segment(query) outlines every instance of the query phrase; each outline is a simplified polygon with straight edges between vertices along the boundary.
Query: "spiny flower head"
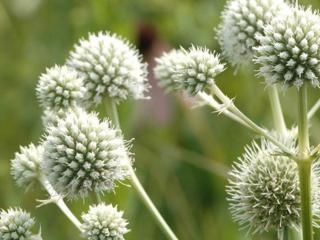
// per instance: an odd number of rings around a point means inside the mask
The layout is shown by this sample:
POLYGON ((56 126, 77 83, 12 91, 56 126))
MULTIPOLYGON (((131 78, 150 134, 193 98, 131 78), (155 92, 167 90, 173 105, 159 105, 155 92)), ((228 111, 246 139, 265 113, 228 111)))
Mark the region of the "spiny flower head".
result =
POLYGON ((313 87, 319 87, 320 69, 320 18, 317 12, 313 12, 310 8, 306 9, 296 6, 288 11, 284 12, 274 19, 270 24, 265 27, 265 36, 259 36, 260 46, 256 48, 257 56, 255 60, 260 66, 259 75, 265 78, 267 84, 280 83, 286 88, 293 85, 300 87, 305 83, 309 82, 313 87))
POLYGON ((156 68, 156 74, 162 82, 166 81, 169 82, 169 78, 171 79, 170 88, 174 86, 181 88, 186 91, 190 94, 194 95, 212 85, 216 76, 224 70, 224 65, 220 63, 219 56, 205 48, 198 48, 194 46, 187 50, 183 49, 176 52, 172 52, 162 58, 163 59, 158 59, 158 65, 156 68), (172 65, 172 68, 168 71, 166 67, 169 58, 172 65), (168 76, 168 78, 164 79, 161 77, 168 76))
POLYGON ((83 85, 83 81, 76 71, 66 66, 60 66, 56 65, 53 67, 47 69, 45 73, 41 75, 38 84, 36 88, 36 94, 41 106, 45 109, 56 110, 64 109, 75 106, 81 102, 86 90, 83 85))
POLYGON ((10 209, 6 211, 5 210, 1 210, 0 215, 0 239, 3 240, 31 240, 33 236, 31 232, 31 229, 35 223, 35 219, 31 218, 30 214, 20 209, 10 209))
POLYGON ((70 54, 67 64, 79 72, 84 79, 84 83, 87 90, 85 99, 88 106, 100 104, 104 97, 108 97, 118 101, 124 100, 130 97, 137 99, 145 98, 145 94, 149 87, 146 76, 147 75, 146 64, 141 62, 142 58, 139 54, 136 48, 131 45, 127 40, 124 40, 113 34, 106 32, 100 32, 97 34, 90 34, 88 39, 81 39, 70 54))
POLYGON ((258 44, 256 37, 264 34, 263 29, 264 25, 268 23, 282 11, 289 8, 283 0, 229 0, 226 5, 225 9, 222 14, 222 22, 218 28, 218 39, 224 55, 232 65, 246 64, 251 62, 254 53, 253 48, 259 45, 258 44))
POLYGON ((165 89, 165 91, 170 92, 171 92, 180 88, 180 86, 179 82, 175 80, 177 72, 177 67, 179 67, 179 62, 184 58, 184 54, 183 51, 174 49, 169 52, 165 52, 162 56, 156 59, 156 63, 157 63, 156 67, 154 69, 155 76, 159 81, 159 86, 165 89))
POLYGON ((58 119, 57 124, 49 126, 47 132, 47 136, 44 142, 44 155, 42 168, 53 186, 58 193, 71 199, 82 197, 86 197, 90 191, 101 192, 114 190, 115 182, 123 180, 128 176, 131 162, 128 151, 120 132, 114 129, 108 121, 100 121, 95 113, 88 113, 81 109, 75 109, 77 110, 68 112, 64 118, 58 119))
POLYGON ((31 144, 26 147, 20 147, 20 152, 15 153, 15 158, 11 162, 11 173, 18 186, 28 188, 32 186, 38 180, 40 173, 40 166, 42 158, 43 151, 43 147, 41 145, 37 146, 31 144))
POLYGON ((220 60, 218 55, 210 51, 206 48, 191 47, 189 50, 183 50, 185 56, 184 56, 183 60, 178 62, 177 77, 177 81, 181 83, 186 91, 194 95, 200 91, 204 90, 214 84, 214 80, 217 75, 224 71, 224 64, 220 64, 220 60))
POLYGON ((82 215, 83 222, 82 227, 83 235, 89 240, 100 240, 104 239, 113 240, 125 240, 123 235, 130 231, 127 228, 127 221, 123 217, 123 212, 117 210, 117 208, 110 205, 100 204, 95 206, 90 206, 88 213, 82 215))
MULTIPOLYGON (((286 227, 298 228, 301 220, 299 176, 297 165, 294 160, 276 154, 279 150, 271 143, 263 139, 260 146, 255 142, 246 148, 244 154, 234 166, 230 174, 229 184, 227 187, 228 199, 234 220, 240 224, 243 228, 247 228, 254 233, 260 233, 266 231, 276 231, 286 227)), ((319 163, 315 163, 312 170, 312 198, 313 216, 315 220, 319 220, 320 212, 320 194, 319 163)), ((287 147, 294 148, 294 142, 287 147)), ((314 220, 314 225, 318 226, 314 220)))

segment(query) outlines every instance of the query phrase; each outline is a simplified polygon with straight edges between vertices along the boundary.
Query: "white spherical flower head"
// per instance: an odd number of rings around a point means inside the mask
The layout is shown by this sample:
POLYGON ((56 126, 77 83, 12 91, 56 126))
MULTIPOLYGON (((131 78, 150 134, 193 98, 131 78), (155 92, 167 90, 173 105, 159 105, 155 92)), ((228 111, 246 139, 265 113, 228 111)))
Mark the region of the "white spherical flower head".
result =
POLYGON ((37 146, 31 144, 26 147, 20 147, 20 151, 15 154, 15 158, 11 162, 11 173, 18 186, 28 188, 35 184, 34 183, 38 181, 38 178, 40 174, 40 165, 42 160, 43 148, 41 145, 37 146))
POLYGON ((36 88, 36 94, 41 106, 45 109, 57 110, 64 109, 75 106, 81 102, 86 90, 83 85, 83 81, 76 71, 66 66, 59 66, 55 66, 47 69, 45 73, 41 75, 38 84, 36 88))
POLYGON ((83 222, 82 227, 83 235, 89 240, 99 240, 103 239, 114 240, 124 240, 124 235, 129 231, 127 228, 127 221, 123 217, 123 212, 117 210, 117 208, 110 205, 101 204, 94 206, 90 206, 88 213, 83 214, 82 217, 83 222))
POLYGON ((49 127, 47 131, 47 136, 44 143, 44 155, 42 168, 44 172, 48 177, 55 190, 62 195, 72 199, 80 197, 86 197, 90 191, 99 192, 114 190, 116 182, 123 180, 128 176, 131 162, 125 143, 119 131, 111 127, 110 122, 106 121, 100 121, 95 113, 88 113, 81 109, 77 109, 67 113, 65 117, 58 120, 56 124, 49 127))
POLYGON ((247 64, 251 62, 254 53, 253 48, 259 45, 256 39, 256 36, 264 35, 263 30, 264 25, 268 23, 282 11, 288 9, 287 4, 282 0, 229 0, 226 5, 225 9, 222 14, 222 22, 218 28, 218 40, 222 48, 223 54, 232 65, 247 64))
POLYGON ((88 39, 81 39, 70 54, 67 64, 80 73, 84 78, 85 86, 87 90, 86 97, 85 95, 86 102, 89 106, 98 104, 102 101, 104 97, 108 97, 118 101, 124 100, 130 97, 137 99, 145 98, 145 94, 149 87, 146 76, 147 76, 146 64, 142 62, 142 58, 135 47, 134 47, 127 41, 109 33, 100 32, 97 34, 90 34, 88 39))
POLYGON ((320 67, 320 41, 320 16, 310 9, 303 9, 302 7, 296 6, 280 15, 272 21, 265 29, 265 36, 259 37, 260 46, 256 48, 257 56, 255 60, 260 66, 259 75, 264 77, 267 84, 282 83, 286 88, 293 85, 300 87, 305 83, 309 82, 313 87, 319 87, 320 67))
POLYGON ((176 62, 176 73, 175 77, 177 82, 189 93, 193 95, 197 94, 200 91, 204 90, 214 84, 214 80, 217 75, 224 71, 224 64, 220 63, 219 55, 212 52, 205 48, 192 47, 188 50, 182 49, 184 56, 176 62))
POLYGON ((170 92, 181 88, 179 82, 175 80, 177 72, 177 67, 179 67, 179 62, 181 62, 184 57, 184 55, 183 51, 174 49, 169 52, 165 52, 161 57, 157 58, 156 59, 156 66, 154 69, 155 76, 158 80, 159 82, 159 86, 165 89, 165 91, 170 92))
MULTIPOLYGON (((244 154, 234 166, 230 174, 229 184, 227 187, 228 199, 234 220, 242 226, 247 228, 253 233, 258 233, 281 230, 285 227, 294 228, 298 228, 301 220, 299 176, 297 165, 294 160, 281 156, 275 154, 277 150, 270 142, 263 139, 260 146, 255 142, 246 148, 244 154)), ((319 219, 320 213, 320 193, 319 164, 315 163, 312 170, 312 203, 314 220, 319 219)), ((313 225, 318 226, 316 220, 313 225)), ((295 145, 292 142, 291 146, 295 145)))
POLYGON ((30 214, 20 209, 10 209, 6 211, 4 210, 3 209, 0 213, 0 239, 3 240, 28 240, 32 239, 32 235, 31 230, 35 222, 33 218, 31 218, 30 214))

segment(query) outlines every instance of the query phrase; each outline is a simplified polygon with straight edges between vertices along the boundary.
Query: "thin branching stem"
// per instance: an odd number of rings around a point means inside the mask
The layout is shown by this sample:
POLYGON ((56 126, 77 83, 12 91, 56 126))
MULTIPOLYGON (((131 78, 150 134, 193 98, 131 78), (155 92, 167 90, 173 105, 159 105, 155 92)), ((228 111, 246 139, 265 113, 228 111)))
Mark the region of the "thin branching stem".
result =
MULTIPOLYGON (((239 119, 246 124, 241 124, 244 126, 248 128, 253 131, 259 135, 264 137, 269 140, 278 147, 282 152, 291 157, 294 159, 296 158, 295 153, 290 149, 283 144, 270 134, 269 131, 259 126, 255 123, 236 107, 232 100, 228 97, 214 84, 212 87, 212 91, 215 96, 224 104, 225 108, 239 119)), ((214 110, 218 110, 225 114, 226 111, 221 111, 221 109, 216 109, 214 110)), ((213 104, 209 104, 210 106, 214 108, 213 104)))
POLYGON ((51 202, 56 204, 59 208, 65 215, 75 226, 77 228, 81 231, 81 223, 68 207, 65 203, 61 195, 57 193, 46 177, 42 175, 39 180, 41 184, 48 193, 50 197, 50 199, 46 201, 49 203, 51 202))
MULTIPOLYGON (((163 232, 167 237, 168 239, 173 240, 178 240, 177 236, 175 234, 164 219, 144 189, 131 165, 130 166, 130 179, 131 183, 137 192, 140 198, 154 218, 163 232)), ((121 129, 116 103, 112 100, 108 103, 107 107, 110 109, 107 109, 112 120, 118 129, 121 129)))
POLYGON ((285 121, 282 110, 281 104, 280 102, 278 90, 276 85, 273 85, 268 87, 268 91, 269 99, 271 107, 273 118, 275 130, 282 135, 286 135, 287 131, 287 129, 285 121))

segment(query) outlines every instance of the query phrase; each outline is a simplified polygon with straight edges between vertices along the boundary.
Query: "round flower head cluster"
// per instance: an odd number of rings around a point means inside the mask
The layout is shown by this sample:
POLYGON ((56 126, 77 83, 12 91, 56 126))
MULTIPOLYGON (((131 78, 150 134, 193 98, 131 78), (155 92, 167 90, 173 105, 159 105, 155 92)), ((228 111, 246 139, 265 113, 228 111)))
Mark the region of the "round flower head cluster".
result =
POLYGON ((20 152, 15 153, 15 158, 11 162, 11 173, 18 186, 28 188, 32 186, 38 179, 40 172, 40 166, 42 158, 43 150, 43 146, 36 146, 33 144, 28 145, 30 146, 20 148, 20 152))
POLYGON ((0 239, 3 240, 31 240, 33 236, 32 237, 31 229, 33 226, 35 222, 33 218, 31 218, 30 214, 20 209, 9 209, 8 211, 2 210, 0 213, 0 239))
POLYGON ((246 64, 251 61, 254 53, 252 49, 258 45, 256 37, 264 34, 263 29, 264 25, 268 23, 283 10, 288 8, 287 4, 282 0, 229 0, 222 14, 222 22, 218 29, 218 39, 224 55, 232 65, 246 64))
POLYGON ((165 91, 170 92, 180 88, 180 86, 179 82, 175 81, 175 75, 177 72, 177 67, 179 66, 179 62, 184 58, 184 54, 182 51, 174 49, 167 53, 166 52, 160 57, 156 59, 156 63, 157 63, 156 67, 154 69, 155 76, 159 81, 159 86, 165 89, 165 91))
POLYGON ((149 87, 146 76, 147 75, 146 64, 141 62, 142 57, 138 53, 138 52, 131 44, 115 35, 108 33, 99 32, 98 34, 90 34, 88 39, 81 39, 70 54, 67 64, 79 72, 84 79, 84 83, 87 90, 85 98, 86 103, 90 106, 99 104, 105 96, 118 101, 124 100, 130 97, 137 99, 145 98, 145 93, 149 87))
POLYGON ((41 106, 45 109, 56 110, 64 109, 75 106, 80 103, 86 91, 83 85, 83 81, 77 72, 66 66, 59 66, 55 66, 47 69, 45 73, 41 75, 38 84, 36 88, 37 97, 39 101, 41 106))
POLYGON ((224 64, 221 64, 220 61, 219 56, 211 52, 205 48, 201 48, 191 47, 188 51, 184 50, 185 55, 182 61, 178 67, 177 76, 177 81, 181 82, 186 91, 191 94, 195 94, 214 84, 214 80, 217 75, 224 71, 224 64))
MULTIPOLYGON (((234 166, 231 172, 229 183, 227 190, 229 197, 228 199, 234 220, 254 233, 260 233, 266 231, 276 231, 286 227, 298 228, 301 220, 299 176, 297 165, 294 161, 286 157, 280 156, 275 154, 277 149, 269 142, 263 139, 260 146, 255 142, 246 148, 244 154, 234 166)), ((315 220, 319 220, 320 212, 320 193, 319 164, 315 163, 312 170, 312 198, 313 216, 315 220)), ((313 224, 317 226, 316 221, 313 224)))
POLYGON ((44 155, 42 168, 53 186, 57 192, 70 199, 80 197, 86 197, 90 191, 100 192, 113 190, 115 186, 115 181, 119 181, 124 179, 128 176, 131 162, 128 152, 123 139, 118 130, 113 129, 108 121, 99 121, 98 117, 93 113, 87 113, 83 110, 78 109, 67 113, 65 117, 57 120, 57 125, 50 125, 44 144, 44 155))
POLYGON ((188 50, 182 49, 174 53, 174 52, 169 53, 168 55, 158 59, 158 65, 156 68, 156 74, 161 82, 169 82, 169 78, 171 82, 169 87, 178 86, 176 87, 182 88, 192 95, 194 95, 215 83, 213 82, 216 76, 224 70, 224 65, 220 63, 219 55, 216 55, 205 48, 200 48, 192 47, 188 50), (167 65, 171 63, 172 67, 168 70, 167 65), (168 77, 162 77, 167 75, 168 77))
POLYGON ((123 235, 129 231, 127 228, 127 221, 123 217, 123 212, 117 210, 117 208, 110 205, 100 204, 96 206, 90 206, 88 213, 82 215, 83 222, 82 226, 82 230, 85 237, 89 240, 100 240, 104 239, 113 240, 124 240, 123 235))
POLYGON ((260 66, 259 75, 265 78, 267 84, 282 83, 284 87, 288 87, 294 85, 300 88, 304 83, 308 82, 315 87, 319 87, 320 69, 320 19, 319 15, 314 12, 310 9, 305 9, 296 5, 292 9, 281 14, 265 27, 265 36, 259 36, 260 46, 256 48, 257 56, 255 60, 260 66))

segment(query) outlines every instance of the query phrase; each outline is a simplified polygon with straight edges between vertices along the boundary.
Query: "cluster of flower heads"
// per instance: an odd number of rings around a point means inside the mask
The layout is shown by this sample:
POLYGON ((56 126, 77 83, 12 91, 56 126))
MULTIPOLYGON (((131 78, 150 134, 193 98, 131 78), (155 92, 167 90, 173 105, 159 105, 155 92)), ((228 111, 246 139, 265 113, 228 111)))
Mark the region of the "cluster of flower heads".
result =
MULTIPOLYGON (((273 144, 266 140, 262 139, 260 144, 254 142, 250 145, 246 147, 245 152, 238 162, 234 164, 232 171, 231 170, 229 184, 227 187, 228 199, 233 217, 236 222, 253 233, 260 233, 266 231, 277 231, 286 227, 299 229, 301 218, 299 176, 297 164, 292 160, 286 157, 277 155, 277 149, 273 144)), ((315 162, 312 169, 312 202, 314 225, 319 228, 317 221, 319 221, 320 213, 320 167, 318 162, 315 162)), ((295 145, 295 141, 289 139, 286 144, 293 149, 295 145)))
POLYGON ((89 34, 88 39, 81 39, 71 52, 64 66, 55 66, 46 70, 46 72, 40 76, 36 91, 38 100, 44 111, 43 120, 45 126, 55 123, 57 119, 55 115, 62 117, 64 113, 77 107, 81 107, 87 109, 94 107, 107 98, 117 102, 130 98, 139 99, 147 98, 145 95, 150 87, 147 81, 147 70, 146 63, 142 63, 142 58, 135 47, 131 45, 128 41, 108 32, 100 32, 97 34, 89 34))
POLYGON ((309 8, 305 10, 303 7, 295 6, 289 11, 284 12, 274 19, 270 24, 265 27, 265 35, 259 37, 259 41, 260 45, 256 48, 256 55, 255 62, 260 65, 259 74, 265 78, 268 84, 281 83, 285 86, 290 86, 294 85, 300 88, 305 82, 309 82, 313 87, 319 87, 320 82, 320 16, 309 8))
MULTIPOLYGON (((73 199, 86 197, 91 192, 101 193, 113 191, 118 182, 126 179, 132 169, 132 160, 128 149, 128 145, 123 138, 120 129, 115 129, 108 120, 99 120, 97 114, 87 112, 88 109, 94 107, 106 98, 117 103, 130 97, 135 99, 146 98, 145 94, 149 88, 147 81, 146 64, 142 62, 142 58, 134 47, 126 41, 115 35, 107 32, 101 32, 97 34, 90 34, 88 39, 82 39, 76 44, 65 65, 48 68, 45 73, 40 76, 36 90, 36 94, 43 111, 43 121, 46 128, 46 133, 41 143, 37 146, 31 144, 26 147, 22 147, 11 162, 11 172, 17 184, 22 187, 29 187, 37 181, 48 180, 56 192, 62 197, 73 199)), ((124 234, 128 232, 127 223, 122 217, 123 213, 111 206, 101 204, 90 208, 89 212, 83 215, 84 222, 82 227, 84 234, 89 240, 98 239, 122 240, 124 234)), ((26 240, 31 239, 30 227, 35 223, 26 212, 11 209, 7 212, 1 212, 0 219, 0 239, 7 240, 26 240)))
POLYGON ((254 54, 254 47, 258 46, 257 37, 264 35, 264 26, 277 16, 288 9, 288 5, 282 0, 229 0, 226 5, 222 15, 222 22, 218 28, 217 37, 221 46, 224 55, 232 65, 246 64, 251 62, 254 54))
POLYGON ((130 231, 127 228, 127 221, 123 217, 123 212, 117 210, 117 208, 110 205, 100 204, 95 206, 91 206, 88 212, 82 215, 83 222, 82 227, 83 235, 89 240, 100 240, 104 239, 113 240, 124 240, 124 235, 130 231))
POLYGON ((219 56, 205 48, 193 47, 187 50, 181 48, 180 50, 173 50, 168 53, 164 53, 161 57, 156 59, 157 64, 154 70, 156 77, 159 81, 160 86, 163 86, 168 91, 175 89, 179 90, 182 89, 193 95, 197 94, 200 91, 202 91, 214 84, 215 77, 224 70, 224 64, 220 63, 219 56))
POLYGON ((7 211, 3 210, 0 211, 0 239, 3 240, 40 240, 42 239, 40 235, 39 234, 35 235, 31 232, 32 229, 35 223, 35 221, 30 215, 30 214, 20 209, 8 209, 7 211))
POLYGON ((54 188, 61 194, 69 198, 86 197, 90 191, 98 192, 111 191, 115 188, 115 182, 123 180, 128 176, 131 163, 127 148, 119 130, 114 129, 109 121, 100 121, 95 113, 88 113, 81 109, 75 111, 71 111, 67 113, 64 119, 58 119, 57 124, 49 127, 47 131, 47 136, 44 142, 43 171, 48 177, 54 188))
POLYGON ((87 90, 85 97, 85 102, 90 106, 99 104, 105 96, 120 101, 124 100, 130 97, 137 99, 145 98, 145 93, 148 89, 146 64, 142 63, 142 58, 134 47, 126 41, 113 34, 101 32, 97 34, 90 34, 87 40, 82 38, 71 53, 67 61, 67 65, 75 69, 83 77, 85 86, 87 90))

